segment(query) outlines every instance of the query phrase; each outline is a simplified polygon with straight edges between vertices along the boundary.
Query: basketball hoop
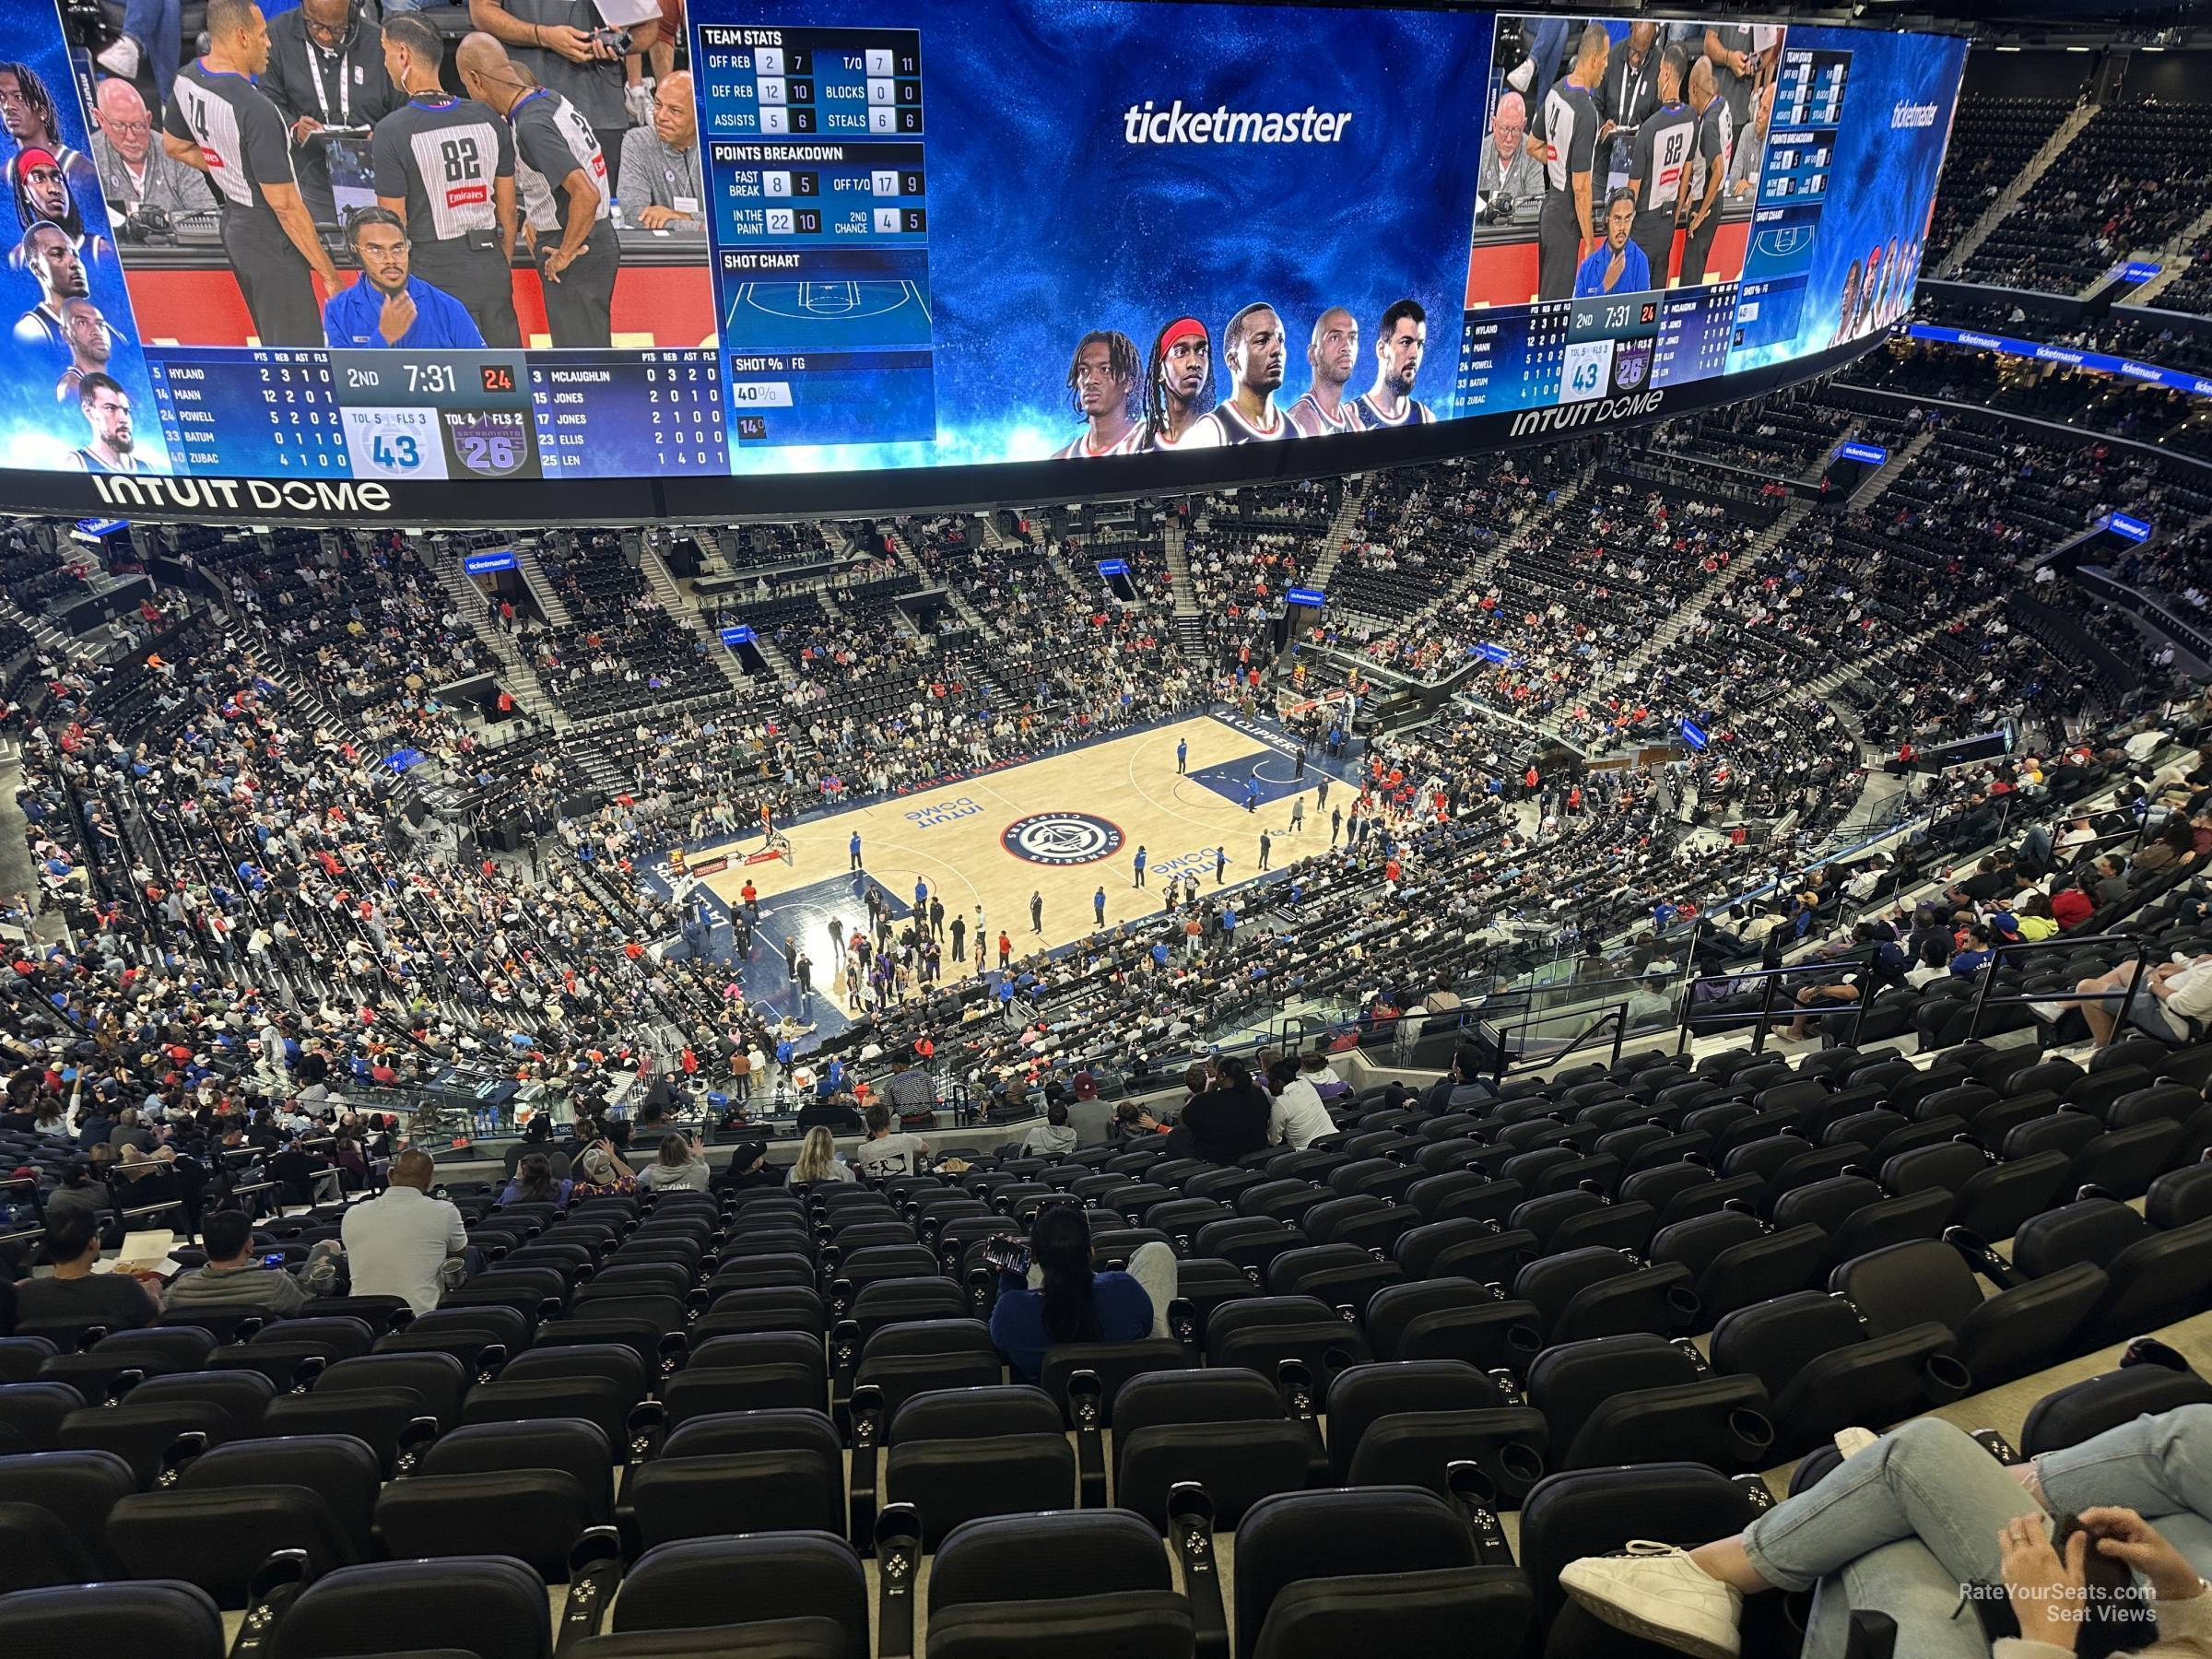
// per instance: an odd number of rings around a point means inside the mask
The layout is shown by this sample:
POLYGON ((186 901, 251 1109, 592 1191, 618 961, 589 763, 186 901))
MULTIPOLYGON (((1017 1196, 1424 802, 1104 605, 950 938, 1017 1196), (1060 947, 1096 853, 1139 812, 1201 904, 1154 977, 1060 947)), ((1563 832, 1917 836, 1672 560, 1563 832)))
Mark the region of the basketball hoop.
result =
POLYGON ((788 865, 795 865, 795 857, 788 836, 781 832, 772 834, 765 846, 745 855, 743 861, 747 866, 781 859, 788 865))

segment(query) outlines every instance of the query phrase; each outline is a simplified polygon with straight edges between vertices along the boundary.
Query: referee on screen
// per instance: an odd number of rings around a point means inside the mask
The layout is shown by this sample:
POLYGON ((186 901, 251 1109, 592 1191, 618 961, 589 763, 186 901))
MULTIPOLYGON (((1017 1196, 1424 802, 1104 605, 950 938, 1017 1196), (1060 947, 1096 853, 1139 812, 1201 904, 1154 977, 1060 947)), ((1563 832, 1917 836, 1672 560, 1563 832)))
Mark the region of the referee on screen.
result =
POLYGON ((284 117, 252 80, 268 65, 269 40, 265 19, 253 0, 209 0, 206 15, 208 52, 180 70, 163 129, 164 148, 171 157, 208 175, 220 204, 221 240, 264 347, 320 346, 323 342, 320 310, 312 277, 320 275, 328 292, 339 287, 335 265, 319 241, 294 179, 284 117))
POLYGON ((484 104, 447 93, 439 81, 445 46, 436 29, 414 13, 398 13, 382 29, 387 70, 408 100, 377 123, 371 147, 377 205, 400 217, 406 229, 414 275, 458 299, 475 318, 488 346, 515 347, 522 344, 513 301, 510 263, 517 231, 514 145, 507 124, 484 104))
POLYGON ((477 31, 462 41, 455 65, 471 97, 502 112, 512 125, 531 248, 539 269, 552 344, 557 347, 607 347, 611 345, 611 304, 620 256, 610 218, 608 166, 594 130, 570 100, 537 82, 492 35, 477 31))

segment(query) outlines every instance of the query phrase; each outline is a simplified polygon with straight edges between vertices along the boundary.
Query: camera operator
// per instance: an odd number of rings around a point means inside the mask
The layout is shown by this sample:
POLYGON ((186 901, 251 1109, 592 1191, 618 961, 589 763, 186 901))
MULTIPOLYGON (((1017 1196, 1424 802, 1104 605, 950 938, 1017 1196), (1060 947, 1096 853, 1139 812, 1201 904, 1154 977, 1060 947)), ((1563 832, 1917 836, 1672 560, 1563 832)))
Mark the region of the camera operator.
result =
POLYGON ((635 60, 657 41, 661 25, 653 20, 618 29, 603 26, 593 0, 469 0, 470 24, 507 46, 514 62, 574 107, 594 128, 604 157, 619 158, 626 131, 638 123, 626 97, 624 58, 635 60))

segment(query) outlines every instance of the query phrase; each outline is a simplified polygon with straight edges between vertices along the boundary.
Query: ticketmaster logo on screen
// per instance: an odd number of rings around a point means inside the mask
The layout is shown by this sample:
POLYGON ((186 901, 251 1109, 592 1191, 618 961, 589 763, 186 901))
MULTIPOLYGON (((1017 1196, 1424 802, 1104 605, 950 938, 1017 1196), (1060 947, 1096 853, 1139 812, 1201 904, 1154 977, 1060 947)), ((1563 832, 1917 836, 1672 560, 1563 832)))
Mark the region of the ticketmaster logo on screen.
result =
POLYGON ((1893 106, 1892 129, 1928 128, 1934 125, 1938 111, 1936 103, 1909 103, 1900 100, 1893 106))
POLYGON ((1186 111, 1180 99, 1162 111, 1149 99, 1142 106, 1133 105, 1124 112, 1124 139, 1129 145, 1248 144, 1332 144, 1339 141, 1354 114, 1350 112, 1324 112, 1310 105, 1302 111, 1270 112, 1230 111, 1225 105, 1210 110, 1186 111))

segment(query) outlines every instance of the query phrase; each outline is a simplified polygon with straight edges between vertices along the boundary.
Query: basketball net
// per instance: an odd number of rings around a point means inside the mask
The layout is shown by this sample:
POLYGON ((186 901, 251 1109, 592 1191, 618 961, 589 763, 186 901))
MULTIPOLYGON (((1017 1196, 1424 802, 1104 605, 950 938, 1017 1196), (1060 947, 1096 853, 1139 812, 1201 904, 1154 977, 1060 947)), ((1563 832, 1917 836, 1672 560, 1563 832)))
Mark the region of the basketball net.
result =
POLYGON ((745 855, 743 862, 747 866, 780 859, 789 865, 796 865, 789 837, 780 831, 771 836, 764 847, 745 855))
POLYGON ((1277 713, 1286 724, 1301 722, 1320 711, 1324 726, 1349 705, 1350 693, 1343 688, 1332 688, 1314 696, 1305 695, 1303 687, 1283 686, 1277 689, 1277 713))

